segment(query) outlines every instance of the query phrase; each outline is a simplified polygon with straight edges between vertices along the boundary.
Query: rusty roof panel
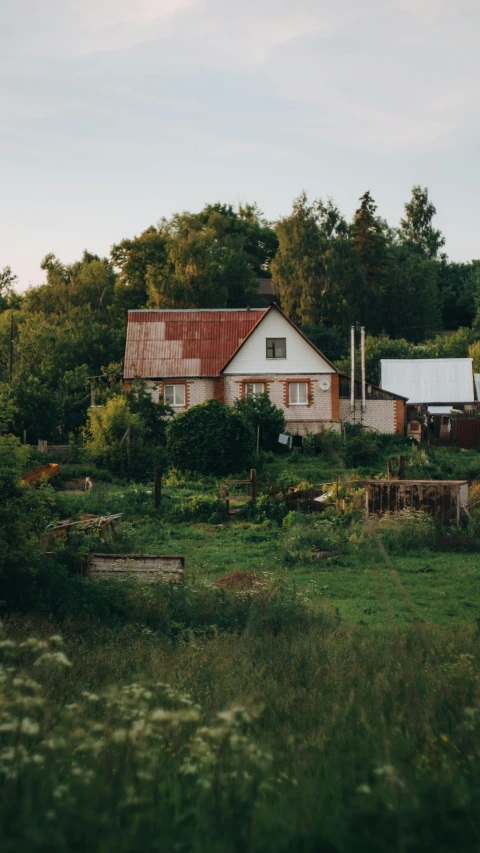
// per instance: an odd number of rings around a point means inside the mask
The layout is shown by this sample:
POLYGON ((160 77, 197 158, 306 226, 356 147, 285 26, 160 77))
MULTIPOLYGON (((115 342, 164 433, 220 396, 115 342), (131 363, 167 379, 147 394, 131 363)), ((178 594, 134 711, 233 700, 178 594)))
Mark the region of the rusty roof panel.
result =
POLYGON ((268 309, 174 310, 141 310, 129 312, 126 344, 124 377, 131 380, 136 374, 148 379, 179 378, 198 376, 211 377, 218 376, 223 366, 268 309))

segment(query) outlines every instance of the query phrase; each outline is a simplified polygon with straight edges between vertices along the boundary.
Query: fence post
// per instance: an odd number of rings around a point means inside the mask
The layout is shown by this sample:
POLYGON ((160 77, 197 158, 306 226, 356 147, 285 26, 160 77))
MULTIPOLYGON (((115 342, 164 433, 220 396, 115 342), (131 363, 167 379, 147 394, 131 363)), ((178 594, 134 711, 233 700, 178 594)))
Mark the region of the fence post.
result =
POLYGON ((405 478, 405 458, 403 455, 399 455, 398 458, 398 465, 397 476, 399 480, 404 480, 405 478))
POLYGON ((162 494, 161 494, 162 473, 159 466, 154 466, 154 508, 157 509, 160 507, 162 494))
POLYGON ((257 495, 257 474, 256 469, 251 469, 250 474, 250 483, 251 495, 252 499, 256 499, 257 495))

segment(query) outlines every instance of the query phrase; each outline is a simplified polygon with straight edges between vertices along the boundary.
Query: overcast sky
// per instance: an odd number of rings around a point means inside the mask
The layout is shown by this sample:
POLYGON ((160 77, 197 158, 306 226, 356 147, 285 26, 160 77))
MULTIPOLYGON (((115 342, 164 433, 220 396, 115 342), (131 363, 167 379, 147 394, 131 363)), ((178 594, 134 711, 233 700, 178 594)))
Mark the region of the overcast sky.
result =
POLYGON ((209 0, 0 0, 0 267, 9 264, 19 276, 21 288, 43 281, 40 260, 50 250, 66 263, 80 257, 84 248, 106 256, 112 243, 135 234, 176 210, 198 210, 207 202, 256 201, 270 220, 288 213, 293 198, 304 188, 311 197, 333 196, 346 216, 351 217, 361 193, 370 188, 382 216, 397 225, 413 183, 427 185, 438 212, 437 222, 447 237, 447 251, 454 261, 480 257, 480 149, 480 5, 478 0, 209 0))

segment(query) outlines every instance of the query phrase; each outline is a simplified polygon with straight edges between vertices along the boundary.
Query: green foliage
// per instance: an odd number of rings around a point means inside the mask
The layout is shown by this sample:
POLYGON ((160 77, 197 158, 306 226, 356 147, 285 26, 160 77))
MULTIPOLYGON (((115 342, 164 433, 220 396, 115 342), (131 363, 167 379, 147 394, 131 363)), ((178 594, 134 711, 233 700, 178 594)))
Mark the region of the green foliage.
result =
POLYGON ((401 219, 401 226, 399 232, 401 239, 407 243, 412 244, 420 249, 426 257, 436 259, 440 250, 445 244, 445 239, 439 230, 435 229, 432 224, 433 219, 437 212, 428 195, 428 188, 415 185, 412 189, 412 196, 410 201, 405 204, 405 219, 401 219))
MULTIPOLYGON (((246 246, 245 236, 241 226, 242 218, 231 209, 217 205, 208 207, 198 214, 187 213, 176 215, 169 221, 163 219, 159 228, 166 240, 166 254, 165 263, 161 265, 150 265, 147 270, 146 283, 150 306, 160 308, 241 307, 252 303, 256 287, 256 277, 246 246)), ((252 208, 252 215, 248 221, 250 230, 254 213, 252 208)))
POLYGON ((85 456, 96 465, 103 467, 121 477, 128 474, 142 476, 150 472, 156 463, 151 431, 144 422, 141 414, 133 412, 126 397, 122 395, 116 395, 109 398, 100 410, 90 409, 88 415, 88 421, 85 436, 85 456))
MULTIPOLYGON (((61 636, 53 620, 12 620, 2 638, 1 708, 4 726, 1 756, 0 845, 11 853, 34 849, 64 853, 71 850, 145 850, 248 851, 373 853, 393 849, 451 852, 453 848, 472 853, 479 847, 475 827, 479 804, 478 635, 471 631, 439 631, 427 623, 400 631, 370 632, 361 627, 338 626, 327 604, 317 620, 307 619, 303 607, 285 632, 262 629, 264 615, 252 597, 226 596, 209 589, 194 596, 183 590, 152 589, 140 592, 135 625, 108 627, 81 617, 64 625, 61 636), (138 613, 156 611, 160 622, 165 612, 177 614, 177 633, 159 634, 138 618, 138 613), (210 615, 231 625, 237 609, 237 624, 248 624, 241 638, 207 623, 210 615), (183 629, 188 611, 192 614, 190 631, 183 629), (189 599, 196 598, 194 618, 189 599)), ((286 609, 278 594, 274 605, 286 609)), ((272 604, 269 627, 274 627, 272 604)))
POLYGON ((394 245, 389 249, 388 276, 383 286, 382 303, 384 329, 393 337, 407 337, 411 341, 417 343, 442 328, 441 310, 441 298, 438 286, 439 265, 419 251, 413 251, 408 245, 394 245))
POLYGON ((200 523, 219 524, 228 520, 228 512, 224 501, 205 495, 199 494, 178 502, 164 501, 161 508, 161 516, 170 522, 177 523, 200 523))
POLYGON ((38 539, 51 519, 54 505, 54 495, 50 486, 44 485, 36 488, 20 482, 20 477, 29 463, 30 450, 12 436, 0 436, 0 584, 2 605, 9 604, 22 598, 24 586, 29 575, 37 570, 39 561, 38 539))
POLYGON ((18 410, 14 400, 11 385, 0 382, 0 434, 12 431, 11 430, 18 410))
POLYGON ((147 382, 138 376, 133 379, 131 390, 127 394, 130 409, 133 414, 139 414, 145 429, 145 440, 153 445, 166 445, 166 428, 168 420, 173 416, 173 411, 171 407, 165 404, 161 398, 156 403, 147 387, 147 382))
POLYGON ((377 464, 379 459, 384 459, 389 455, 404 453, 410 445, 405 439, 399 436, 373 432, 358 425, 348 425, 346 429, 345 456, 345 464, 350 468, 368 468, 377 464))
POLYGON ((311 325, 307 324, 302 326, 301 330, 306 336, 319 350, 325 354, 330 361, 336 361, 348 355, 349 347, 346 335, 342 329, 336 328, 331 328, 324 325, 311 325))
POLYGON ((120 270, 115 289, 115 305, 118 315, 124 317, 128 309, 137 309, 146 307, 148 297, 147 290, 147 273, 149 269, 161 267, 165 264, 166 256, 166 237, 157 227, 151 226, 138 237, 123 240, 112 247, 111 256, 114 267, 120 270))
POLYGON ((406 509, 391 515, 387 514, 377 520, 371 522, 374 535, 378 537, 389 554, 399 555, 411 552, 420 552, 424 549, 430 549, 434 547, 437 533, 435 524, 433 519, 424 513, 410 509, 406 509))
POLYGON ((237 412, 241 413, 252 428, 256 437, 259 428, 260 448, 266 451, 278 450, 278 436, 286 430, 285 418, 283 410, 278 408, 269 398, 268 391, 264 393, 236 400, 234 408, 237 412))
POLYGON ((321 326, 326 322, 346 328, 353 321, 363 316, 366 294, 366 278, 360 259, 349 238, 347 224, 332 200, 325 203, 319 200, 309 204, 306 194, 302 193, 293 203, 292 213, 276 225, 279 247, 272 265, 272 273, 275 291, 279 293, 283 308, 290 317, 301 325, 321 326))
POLYGON ((361 204, 354 215, 351 231, 352 242, 361 260, 366 276, 369 323, 375 325, 382 321, 382 292, 386 283, 388 274, 388 262, 387 241, 383 224, 376 214, 377 207, 368 190, 360 199, 361 204))
POLYGON ((181 471, 197 472, 213 476, 243 471, 252 465, 255 442, 253 430, 242 414, 216 400, 209 401, 193 407, 176 416, 167 429, 167 449, 170 463, 181 471))
POLYGON ((438 283, 442 308, 442 322, 445 329, 457 329, 463 326, 471 326, 475 318, 476 310, 479 302, 480 290, 480 261, 473 261, 469 263, 456 263, 443 260, 438 266, 438 283))
POLYGON ((276 500, 266 495, 260 495, 258 498, 249 500, 237 513, 238 520, 247 520, 256 524, 260 524, 266 521, 273 521, 280 525, 287 514, 287 508, 283 501, 276 500))

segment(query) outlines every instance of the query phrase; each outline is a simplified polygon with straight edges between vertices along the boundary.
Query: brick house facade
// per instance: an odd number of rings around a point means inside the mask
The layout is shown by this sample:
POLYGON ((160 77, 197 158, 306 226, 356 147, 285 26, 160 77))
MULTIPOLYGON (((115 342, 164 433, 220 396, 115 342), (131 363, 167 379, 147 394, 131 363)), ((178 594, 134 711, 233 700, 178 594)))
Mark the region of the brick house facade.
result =
POLYGON ((359 422, 381 432, 403 432, 404 399, 369 385, 370 393, 364 413, 358 400, 352 413, 349 400, 345 398, 345 381, 349 382, 348 377, 342 377, 333 365, 274 304, 266 309, 239 310, 233 309, 177 311, 130 311, 128 321, 124 381, 129 384, 136 374, 145 378, 154 398, 162 397, 178 412, 210 399, 217 399, 232 406, 237 398, 267 391, 272 402, 284 411, 288 431, 292 434, 318 433, 326 428, 340 431, 343 422, 359 422))

